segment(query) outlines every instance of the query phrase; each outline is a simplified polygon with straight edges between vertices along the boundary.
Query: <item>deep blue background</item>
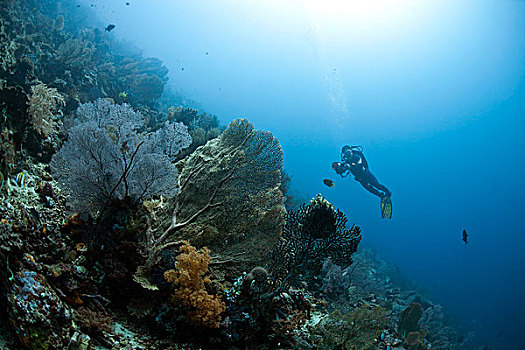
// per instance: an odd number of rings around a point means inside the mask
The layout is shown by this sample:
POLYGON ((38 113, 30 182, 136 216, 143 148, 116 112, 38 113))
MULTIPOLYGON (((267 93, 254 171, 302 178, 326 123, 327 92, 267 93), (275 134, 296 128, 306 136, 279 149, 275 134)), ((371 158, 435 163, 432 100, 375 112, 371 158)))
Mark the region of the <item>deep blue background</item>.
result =
POLYGON ((523 347, 519 336, 525 327, 525 268, 524 245, 525 190, 523 184, 525 172, 525 5, 523 1, 413 1, 409 0, 345 1, 262 1, 136 0, 126 7, 123 0, 82 1, 87 6, 94 2, 103 21, 117 25, 109 35, 135 43, 147 55, 163 58, 171 72, 171 82, 208 112, 218 114, 224 124, 237 117, 248 117, 258 128, 272 131, 280 140, 285 153, 285 168, 292 176, 293 187, 307 199, 320 192, 363 228, 363 241, 432 292, 435 301, 442 304, 466 330, 475 328, 478 338, 508 350, 523 347), (338 159, 341 146, 346 143, 362 145, 373 173, 393 191, 393 220, 380 219, 379 201, 351 179, 338 179, 329 166, 338 159), (327 177, 336 180, 336 188, 326 188, 320 180, 327 177), (471 243, 466 247, 461 240, 462 229, 468 230, 471 243), (495 339, 502 329, 503 337, 495 339))

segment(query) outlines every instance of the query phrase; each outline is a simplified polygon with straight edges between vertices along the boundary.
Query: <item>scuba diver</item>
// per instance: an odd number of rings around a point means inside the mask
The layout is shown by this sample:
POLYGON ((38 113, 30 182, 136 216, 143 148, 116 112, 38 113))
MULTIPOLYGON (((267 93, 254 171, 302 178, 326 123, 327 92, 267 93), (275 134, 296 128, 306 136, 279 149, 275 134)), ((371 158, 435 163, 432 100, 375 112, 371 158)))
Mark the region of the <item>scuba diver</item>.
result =
POLYGON ((368 191, 381 198, 381 203, 382 217, 391 218, 392 213, 391 194, 387 187, 379 183, 376 177, 370 172, 367 161, 363 153, 363 150, 361 146, 350 146, 346 145, 342 147, 341 158, 341 162, 335 162, 331 164, 334 171, 342 177, 346 177, 351 173, 358 182, 368 191))

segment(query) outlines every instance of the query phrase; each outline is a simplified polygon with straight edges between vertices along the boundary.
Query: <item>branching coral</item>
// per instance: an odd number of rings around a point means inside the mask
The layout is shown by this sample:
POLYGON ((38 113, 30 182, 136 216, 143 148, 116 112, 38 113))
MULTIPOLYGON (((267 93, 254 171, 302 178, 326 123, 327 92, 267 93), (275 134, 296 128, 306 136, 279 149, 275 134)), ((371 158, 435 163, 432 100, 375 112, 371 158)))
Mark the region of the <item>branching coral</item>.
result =
POLYGON ((56 121, 54 118, 57 113, 59 113, 59 108, 65 105, 63 96, 54 88, 47 87, 45 84, 40 83, 31 87, 31 91, 32 93, 29 99, 28 106, 29 104, 28 113, 32 119, 32 123, 34 127, 44 138, 57 128, 56 121))
POLYGON ((297 210, 289 210, 286 216, 286 221, 281 240, 274 251, 272 258, 272 274, 279 286, 284 287, 292 285, 298 285, 302 280, 312 284, 319 276, 325 259, 330 258, 336 264, 344 268, 352 265, 352 256, 356 251, 361 238, 359 227, 353 225, 348 230, 346 227, 347 217, 319 194, 307 205, 303 205, 297 210))
POLYGON ((210 278, 206 276, 211 257, 207 248, 203 248, 198 250, 186 241, 180 248, 180 252, 175 266, 176 270, 170 270, 165 272, 164 276, 167 281, 173 283, 176 287, 173 297, 177 301, 183 305, 191 309, 187 314, 187 319, 194 325, 209 328, 218 328, 221 320, 220 314, 225 311, 225 305, 222 301, 219 296, 208 294, 204 286, 210 282, 210 278))
MULTIPOLYGON (((20 44, 13 40, 8 33, 8 28, 6 31, 6 22, 4 18, 0 17, 0 40, 2 49, 0 52, 0 70, 6 71, 15 65, 16 61, 15 53, 20 44)), ((0 89, 4 88, 3 87, 2 81, 0 78, 0 89)))

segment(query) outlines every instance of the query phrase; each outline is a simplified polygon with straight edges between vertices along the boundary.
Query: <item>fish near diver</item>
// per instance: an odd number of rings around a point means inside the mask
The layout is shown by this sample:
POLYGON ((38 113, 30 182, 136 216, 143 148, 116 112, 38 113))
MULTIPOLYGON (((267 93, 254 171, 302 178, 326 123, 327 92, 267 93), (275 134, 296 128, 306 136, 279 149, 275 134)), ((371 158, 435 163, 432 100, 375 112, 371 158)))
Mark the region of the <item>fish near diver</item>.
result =
POLYGON ((330 179, 323 179, 323 183, 327 186, 333 188, 331 187, 335 187, 335 185, 334 181, 333 181, 330 179))

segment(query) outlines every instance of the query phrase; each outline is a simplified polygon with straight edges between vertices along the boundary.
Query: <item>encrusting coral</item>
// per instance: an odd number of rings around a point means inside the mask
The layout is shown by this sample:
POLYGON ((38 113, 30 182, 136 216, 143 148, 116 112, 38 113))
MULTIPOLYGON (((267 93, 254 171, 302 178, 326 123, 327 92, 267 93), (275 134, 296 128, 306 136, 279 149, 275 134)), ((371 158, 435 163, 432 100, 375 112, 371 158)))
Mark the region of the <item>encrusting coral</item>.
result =
POLYGON ((194 325, 209 328, 218 328, 221 320, 220 314, 225 311, 225 303, 221 300, 219 296, 208 294, 204 286, 210 282, 210 277, 206 276, 211 258, 209 251, 206 247, 198 250, 186 241, 180 248, 180 252, 175 266, 176 270, 167 270, 164 275, 166 281, 173 283, 176 287, 173 298, 185 306, 191 309, 187 314, 187 319, 194 325))
POLYGON ((318 349, 338 349, 361 350, 370 350, 377 349, 377 339, 381 333, 387 326, 386 311, 380 307, 372 307, 364 305, 345 315, 337 311, 322 319, 321 321, 311 328, 312 338, 318 349))
POLYGON ((421 332, 417 332, 416 331, 412 332, 409 332, 404 341, 404 344, 407 348, 407 350, 425 350, 429 348, 424 344, 424 338, 426 334, 426 331, 421 332))

